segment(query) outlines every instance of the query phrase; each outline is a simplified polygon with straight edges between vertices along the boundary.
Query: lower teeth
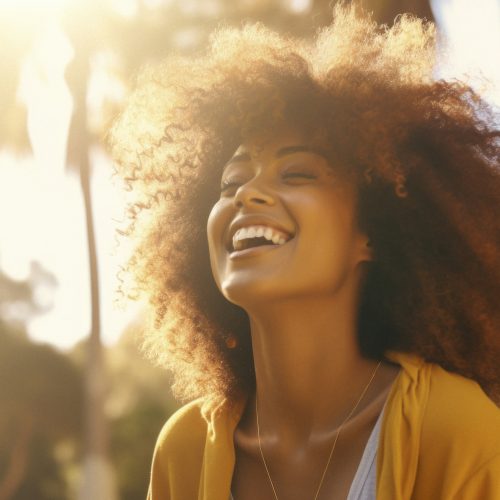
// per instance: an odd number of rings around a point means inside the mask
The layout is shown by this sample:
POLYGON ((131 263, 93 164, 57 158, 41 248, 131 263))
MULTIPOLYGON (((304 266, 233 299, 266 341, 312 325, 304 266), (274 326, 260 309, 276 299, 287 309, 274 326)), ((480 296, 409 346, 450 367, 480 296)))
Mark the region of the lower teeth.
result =
POLYGON ((246 248, 242 248, 234 251, 241 251, 256 248, 266 247, 270 247, 281 246, 277 244, 272 243, 274 244, 267 244, 252 246, 246 248))

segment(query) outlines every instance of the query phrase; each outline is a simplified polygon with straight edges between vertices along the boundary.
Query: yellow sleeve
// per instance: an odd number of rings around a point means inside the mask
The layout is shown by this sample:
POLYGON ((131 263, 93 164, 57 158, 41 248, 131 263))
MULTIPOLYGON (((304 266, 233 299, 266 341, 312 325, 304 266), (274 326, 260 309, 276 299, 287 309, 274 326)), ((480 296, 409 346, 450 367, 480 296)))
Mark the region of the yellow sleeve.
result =
POLYGON ((201 416, 198 402, 194 402, 185 406, 172 415, 163 428, 160 433, 154 450, 151 471, 147 500, 197 500, 206 436, 206 425, 201 416))
POLYGON ((170 500, 171 498, 170 493, 168 467, 167 458, 164 453, 163 446, 162 432, 159 437, 154 451, 151 469, 151 474, 147 500, 170 500))
POLYGON ((380 439, 377 462, 377 498, 395 500, 500 500, 500 411, 475 381, 447 371, 435 364, 413 361, 407 356, 400 355, 401 363, 404 368, 388 399, 380 439))
POLYGON ((466 480, 456 496, 456 500, 474 500, 478 499, 485 500, 496 500, 500 499, 500 453, 483 464, 466 480))

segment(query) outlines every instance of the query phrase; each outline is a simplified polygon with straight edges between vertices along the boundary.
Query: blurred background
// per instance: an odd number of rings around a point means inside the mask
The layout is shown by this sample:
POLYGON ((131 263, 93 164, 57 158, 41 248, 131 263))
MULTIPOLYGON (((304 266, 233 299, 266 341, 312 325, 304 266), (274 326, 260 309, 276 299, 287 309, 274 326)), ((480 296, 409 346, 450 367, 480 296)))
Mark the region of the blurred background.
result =
MULTIPOLYGON (((247 21, 260 21, 280 31, 308 37, 331 20, 331 0, 0 0, 0 496, 0 500, 139 500, 145 498, 153 445, 163 423, 177 407, 169 392, 169 374, 147 362, 140 354, 141 304, 115 301, 119 255, 116 249, 115 230, 123 218, 123 195, 112 180, 112 165, 104 149, 106 131, 122 105, 141 66, 174 52, 189 55, 203 48, 211 31, 222 23, 237 26, 247 21)), ((467 77, 493 104, 500 105, 500 0, 360 0, 380 23, 391 24, 397 15, 406 11, 437 22, 444 54, 435 69, 436 78, 467 77)))

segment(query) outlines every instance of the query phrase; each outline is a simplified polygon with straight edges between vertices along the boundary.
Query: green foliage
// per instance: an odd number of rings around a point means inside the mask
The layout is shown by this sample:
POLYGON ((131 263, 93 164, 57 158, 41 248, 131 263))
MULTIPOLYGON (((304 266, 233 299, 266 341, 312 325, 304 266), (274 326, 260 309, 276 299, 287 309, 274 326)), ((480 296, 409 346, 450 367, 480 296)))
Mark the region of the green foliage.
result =
POLYGON ((111 424, 111 457, 117 472, 118 486, 121 500, 143 500, 146 496, 149 480, 152 453, 157 436, 169 413, 165 407, 153 400, 145 400, 140 402, 131 410, 111 424))
MULTIPOLYGON (((42 435, 38 434, 32 440, 29 445, 29 461, 27 464, 23 480, 10 500, 67 500, 69 497, 68 486, 65 480, 61 464, 55 459, 53 451, 53 442, 42 435)), ((1 452, 2 458, 5 458, 5 450, 1 452)), ((5 470, 1 464, 0 470, 5 470)))
POLYGON ((77 439, 81 433, 83 392, 81 373, 67 357, 46 345, 41 345, 30 342, 22 331, 17 331, 5 323, 0 322, 0 487, 10 491, 12 500, 57 500, 67 498, 66 483, 63 476, 63 471, 54 454, 55 445, 63 438, 77 439))
POLYGON ((169 416, 177 407, 170 393, 170 375, 164 370, 154 366, 140 353, 140 325, 134 324, 128 327, 117 344, 106 350, 106 364, 108 368, 108 378, 111 388, 107 400, 107 412, 111 419, 110 428, 110 445, 111 459, 116 471, 116 477, 121 500, 143 500, 146 495, 149 479, 152 454, 159 431, 169 416))
POLYGON ((7 325, 0 323, 0 401, 2 401, 2 417, 16 419, 25 414, 36 415, 36 429, 51 439, 55 439, 78 433, 81 428, 81 420, 83 396, 82 375, 71 361, 64 355, 47 345, 35 344, 10 331, 7 325))

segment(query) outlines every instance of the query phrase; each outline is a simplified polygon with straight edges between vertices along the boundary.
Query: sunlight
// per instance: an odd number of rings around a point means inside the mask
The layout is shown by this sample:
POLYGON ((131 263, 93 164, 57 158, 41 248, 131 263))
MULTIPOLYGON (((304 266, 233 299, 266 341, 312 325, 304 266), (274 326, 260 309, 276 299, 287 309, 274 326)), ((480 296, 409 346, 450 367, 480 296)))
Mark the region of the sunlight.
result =
POLYGON ((287 2, 289 10, 294 13, 297 14, 302 14, 312 9, 312 1, 310 0, 288 0, 287 2))
POLYGON ((31 52, 24 62, 18 94, 21 101, 26 105, 28 112, 27 122, 28 133, 36 162, 45 168, 55 169, 61 172, 65 171, 67 135, 73 106, 72 99, 64 78, 64 72, 67 65, 73 56, 73 49, 57 21, 52 18, 36 38, 31 52), (47 127, 47 117, 50 117, 50 127, 47 127))
POLYGON ((139 7, 137 0, 111 0, 110 4, 113 10, 122 16, 126 18, 133 18, 137 13, 139 7))
MULTIPOLYGON (((20 158, 5 152, 0 155, 0 211, 11 216, 2 218, 0 226, 0 269, 12 279, 20 281, 31 280, 32 267, 34 262, 56 278, 57 286, 48 288, 42 283, 33 281, 35 301, 47 311, 34 316, 16 310, 13 304, 9 316, 18 317, 22 314, 27 321, 28 333, 33 340, 47 342, 63 349, 71 348, 75 343, 87 336, 90 328, 90 300, 88 258, 83 203, 78 176, 67 171, 66 160, 67 137, 72 113, 73 101, 64 77, 66 67, 74 52, 55 15, 45 19, 35 38, 32 49, 23 63, 18 99, 26 105, 28 131, 33 154, 20 158)), ((117 340, 126 326, 137 313, 137 307, 118 308, 114 305, 118 259, 113 253, 115 230, 113 219, 118 219, 122 213, 122 202, 111 184, 111 166, 108 158, 100 151, 94 151, 91 158, 93 168, 92 185, 100 273, 102 335, 104 343, 111 344, 117 340)), ((89 83, 88 103, 90 127, 95 130, 103 128, 103 103, 123 98, 125 88, 114 75, 116 63, 111 54, 102 54, 92 60, 92 73, 89 83)))
POLYGON ((447 57, 439 69, 438 76, 446 78, 466 78, 486 98, 493 103, 500 104, 500 66, 498 62, 498 55, 500 51, 500 2, 496 0, 480 0, 473 2, 466 0, 434 0, 433 7, 442 32, 447 53, 447 57))
POLYGON ((74 0, 0 0, 0 9, 21 10, 28 9, 32 9, 57 10, 68 4, 74 0))

